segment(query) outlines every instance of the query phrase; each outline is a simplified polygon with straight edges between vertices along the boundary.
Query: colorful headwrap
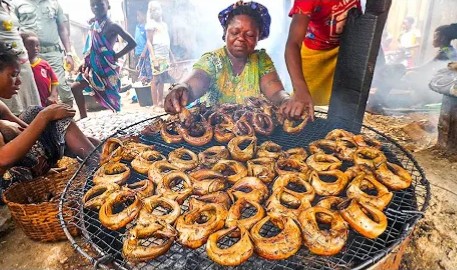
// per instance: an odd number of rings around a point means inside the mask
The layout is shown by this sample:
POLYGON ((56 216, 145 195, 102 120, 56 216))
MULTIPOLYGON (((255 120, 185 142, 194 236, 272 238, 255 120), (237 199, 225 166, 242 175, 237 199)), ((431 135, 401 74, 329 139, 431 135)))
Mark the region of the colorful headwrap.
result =
MULTIPOLYGON (((232 12, 236 9, 241 6, 247 6, 254 10, 258 12, 262 20, 262 23, 260 31, 260 35, 259 40, 263 40, 269 36, 271 20, 271 18, 266 7, 256 2, 249 2, 237 1, 236 3, 231 5, 225 9, 220 12, 218 16, 220 22, 225 31, 227 27, 228 19, 232 12)), ((225 33, 223 37, 225 37, 225 33)))

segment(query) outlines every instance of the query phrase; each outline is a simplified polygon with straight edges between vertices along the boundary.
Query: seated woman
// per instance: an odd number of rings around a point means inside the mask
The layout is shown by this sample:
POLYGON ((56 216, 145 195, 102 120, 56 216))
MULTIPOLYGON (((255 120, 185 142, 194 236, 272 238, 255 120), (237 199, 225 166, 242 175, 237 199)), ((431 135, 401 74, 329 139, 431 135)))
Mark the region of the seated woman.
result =
POLYGON ((275 105, 279 106, 284 115, 290 118, 301 116, 303 106, 291 98, 285 91, 271 59, 265 51, 255 49, 258 41, 268 37, 271 20, 267 8, 260 4, 253 2, 245 2, 239 1, 219 13, 219 19, 224 31, 223 35, 226 45, 222 48, 204 54, 194 66, 191 74, 184 82, 174 85, 165 99, 164 107, 167 112, 172 114, 177 113, 190 102, 197 100, 212 105, 219 103, 242 103, 248 97, 263 95, 275 105))
MULTIPOLYGON (((19 118, 15 116, 4 103, 0 101, 0 173, 3 177, 1 183, 2 188, 6 188, 15 182, 29 180, 48 172, 63 155, 66 149, 74 154, 83 158, 92 152, 95 147, 81 131, 72 120, 76 111, 64 104, 54 104, 44 108, 37 106, 28 107, 19 118)), ((20 91, 21 81, 19 75, 20 69, 19 52, 3 42, 0 42, 0 98, 10 99, 20 91)))

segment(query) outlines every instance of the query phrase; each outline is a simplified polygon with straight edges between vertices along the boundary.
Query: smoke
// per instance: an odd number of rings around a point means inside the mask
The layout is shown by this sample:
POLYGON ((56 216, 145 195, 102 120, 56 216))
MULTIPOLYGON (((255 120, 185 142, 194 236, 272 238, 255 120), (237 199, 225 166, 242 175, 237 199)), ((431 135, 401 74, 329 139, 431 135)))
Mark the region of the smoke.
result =
POLYGON ((432 77, 438 70, 447 66, 448 61, 432 61, 439 49, 432 46, 433 34, 436 27, 447 24, 455 23, 455 15, 450 11, 457 7, 457 1, 443 0, 438 4, 432 0, 413 1, 393 0, 384 32, 382 44, 388 65, 384 67, 377 65, 372 86, 372 93, 369 102, 372 106, 380 105, 385 108, 413 108, 424 109, 425 104, 440 103, 442 96, 429 89, 428 85, 432 77), (413 17, 415 21, 413 27, 417 33, 417 46, 405 54, 400 45, 401 26, 402 22, 407 16, 413 17))

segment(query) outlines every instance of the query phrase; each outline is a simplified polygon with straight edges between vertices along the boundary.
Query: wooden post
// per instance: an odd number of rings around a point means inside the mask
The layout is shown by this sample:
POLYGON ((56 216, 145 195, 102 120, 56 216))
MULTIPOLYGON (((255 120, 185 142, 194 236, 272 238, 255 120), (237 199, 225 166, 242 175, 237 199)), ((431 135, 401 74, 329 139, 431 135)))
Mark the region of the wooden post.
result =
POLYGON ((335 73, 332 95, 329 108, 329 119, 335 119, 339 118, 345 120, 355 123, 352 129, 356 131, 360 130, 372 81, 376 60, 379 50, 383 30, 391 4, 391 0, 367 0, 366 9, 365 13, 361 15, 356 12, 350 12, 342 37, 335 73))
POLYGON ((457 153, 457 97, 448 95, 443 95, 441 111, 438 126, 438 139, 437 146, 448 153, 453 154, 457 153))

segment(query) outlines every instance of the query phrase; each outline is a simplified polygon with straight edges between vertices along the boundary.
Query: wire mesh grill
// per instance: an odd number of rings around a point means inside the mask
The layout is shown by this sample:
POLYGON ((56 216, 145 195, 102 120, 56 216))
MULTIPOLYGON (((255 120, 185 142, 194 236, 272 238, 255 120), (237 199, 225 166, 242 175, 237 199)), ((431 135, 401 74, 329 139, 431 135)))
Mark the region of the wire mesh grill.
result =
MULTIPOLYGON (((392 200, 384 212, 388 219, 388 227, 382 235, 375 239, 368 239, 351 230, 346 245, 340 253, 334 256, 327 257, 314 255, 305 247, 301 248, 296 254, 287 260, 279 261, 268 261, 254 255, 246 262, 235 269, 357 269, 364 268, 378 261, 392 250, 408 236, 415 224, 423 215, 430 197, 430 188, 423 171, 411 155, 391 139, 371 128, 364 126, 361 133, 382 141, 382 149, 386 155, 389 162, 400 164, 413 176, 413 184, 407 189, 395 192, 392 200)), ((81 199, 86 191, 93 186, 92 177, 94 173, 98 168, 98 156, 93 153, 85 161, 67 186, 61 198, 59 215, 62 227, 75 248, 95 265, 114 267, 122 269, 226 269, 208 258, 204 246, 195 250, 186 248, 175 242, 167 253, 149 262, 133 265, 123 259, 121 252, 126 230, 112 231, 102 226, 98 218, 98 211, 83 209, 81 199), (68 225, 74 225, 80 228, 83 234, 82 239, 74 239, 67 231, 68 225), (81 246, 81 240, 89 243, 99 256, 90 255, 81 246), (67 212, 77 213, 70 221, 62 216, 67 212), (74 200, 72 204, 62 203, 74 200), (68 207, 73 211, 65 211, 68 207)), ((281 145, 285 149, 296 147, 307 147, 310 142, 323 138, 330 131, 336 128, 341 128, 351 131, 351 125, 343 121, 328 121, 325 114, 318 113, 314 122, 308 124, 300 134, 292 135, 284 134, 279 127, 270 137, 257 136, 259 144, 269 139, 281 145)), ((197 153, 214 145, 220 145, 213 140, 210 144, 201 147, 196 147, 186 144, 165 144, 159 135, 153 136, 140 136, 141 142, 148 144, 152 144, 165 155, 175 149, 183 146, 197 153)), ((118 131, 113 137, 128 135, 138 135, 143 128, 154 120, 153 118, 118 131)), ((267 223, 262 232, 265 235, 275 235, 278 230, 274 225, 267 223)), ((127 183, 133 183, 148 178, 133 171, 127 183)), ((220 246, 230 246, 238 240, 226 237, 221 240, 220 246)), ((254 214, 252 209, 248 209, 242 212, 244 217, 248 217, 254 214)), ((352 165, 344 161, 342 171, 352 165)), ((182 212, 187 211, 186 202, 182 207, 182 212)))

